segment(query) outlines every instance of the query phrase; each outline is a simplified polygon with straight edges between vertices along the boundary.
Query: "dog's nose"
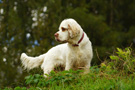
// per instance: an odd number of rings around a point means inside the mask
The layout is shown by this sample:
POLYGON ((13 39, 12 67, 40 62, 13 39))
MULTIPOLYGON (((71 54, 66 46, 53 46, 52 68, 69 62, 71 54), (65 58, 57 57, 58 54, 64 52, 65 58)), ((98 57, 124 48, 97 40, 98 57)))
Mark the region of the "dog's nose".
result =
POLYGON ((60 35, 57 33, 55 33, 54 36, 57 37, 60 35))

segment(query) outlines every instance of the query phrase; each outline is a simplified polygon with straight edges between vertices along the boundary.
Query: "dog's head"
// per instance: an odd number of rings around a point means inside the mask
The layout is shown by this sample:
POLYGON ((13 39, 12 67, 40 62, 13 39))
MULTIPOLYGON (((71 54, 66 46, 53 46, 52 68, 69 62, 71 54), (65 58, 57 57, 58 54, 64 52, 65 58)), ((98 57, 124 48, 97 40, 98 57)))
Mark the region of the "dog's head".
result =
POLYGON ((55 39, 58 41, 63 42, 67 42, 72 39, 78 36, 79 34, 80 36, 80 31, 82 30, 79 24, 73 19, 65 19, 67 20, 63 20, 60 25, 59 27, 59 31, 55 33, 55 39))

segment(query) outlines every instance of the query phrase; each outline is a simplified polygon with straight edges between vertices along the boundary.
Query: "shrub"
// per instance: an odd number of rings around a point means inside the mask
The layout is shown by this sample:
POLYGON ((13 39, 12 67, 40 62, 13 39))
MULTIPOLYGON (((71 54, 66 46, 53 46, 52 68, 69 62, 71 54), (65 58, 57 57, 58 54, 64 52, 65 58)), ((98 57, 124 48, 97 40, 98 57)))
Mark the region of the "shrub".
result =
POLYGON ((123 50, 119 48, 117 48, 117 50, 114 55, 112 55, 110 56, 111 62, 108 63, 109 67, 110 65, 112 69, 115 69, 119 71, 123 71, 125 73, 134 73, 135 69, 135 57, 134 57, 132 49, 129 47, 130 48, 126 48, 123 50))

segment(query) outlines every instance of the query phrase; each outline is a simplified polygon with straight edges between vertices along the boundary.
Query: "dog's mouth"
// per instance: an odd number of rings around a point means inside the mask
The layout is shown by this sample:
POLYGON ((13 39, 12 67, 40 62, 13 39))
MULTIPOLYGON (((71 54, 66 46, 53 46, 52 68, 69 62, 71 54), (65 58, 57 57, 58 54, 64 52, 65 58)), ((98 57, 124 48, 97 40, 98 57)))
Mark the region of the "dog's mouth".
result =
POLYGON ((60 42, 62 41, 57 38, 55 38, 56 41, 60 42))
POLYGON ((66 40, 62 41, 59 39, 55 37, 55 40, 59 42, 66 43, 68 41, 66 40))

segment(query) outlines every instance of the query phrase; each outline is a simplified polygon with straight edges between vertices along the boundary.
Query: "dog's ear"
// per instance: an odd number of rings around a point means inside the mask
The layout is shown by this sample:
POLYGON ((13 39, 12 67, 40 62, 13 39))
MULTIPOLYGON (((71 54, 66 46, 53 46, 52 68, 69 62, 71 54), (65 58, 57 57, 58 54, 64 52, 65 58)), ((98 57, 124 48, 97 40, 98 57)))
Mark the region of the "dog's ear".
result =
POLYGON ((73 38, 78 36, 80 32, 80 28, 75 25, 72 25, 72 26, 68 24, 68 31, 71 39, 72 38, 73 38))

